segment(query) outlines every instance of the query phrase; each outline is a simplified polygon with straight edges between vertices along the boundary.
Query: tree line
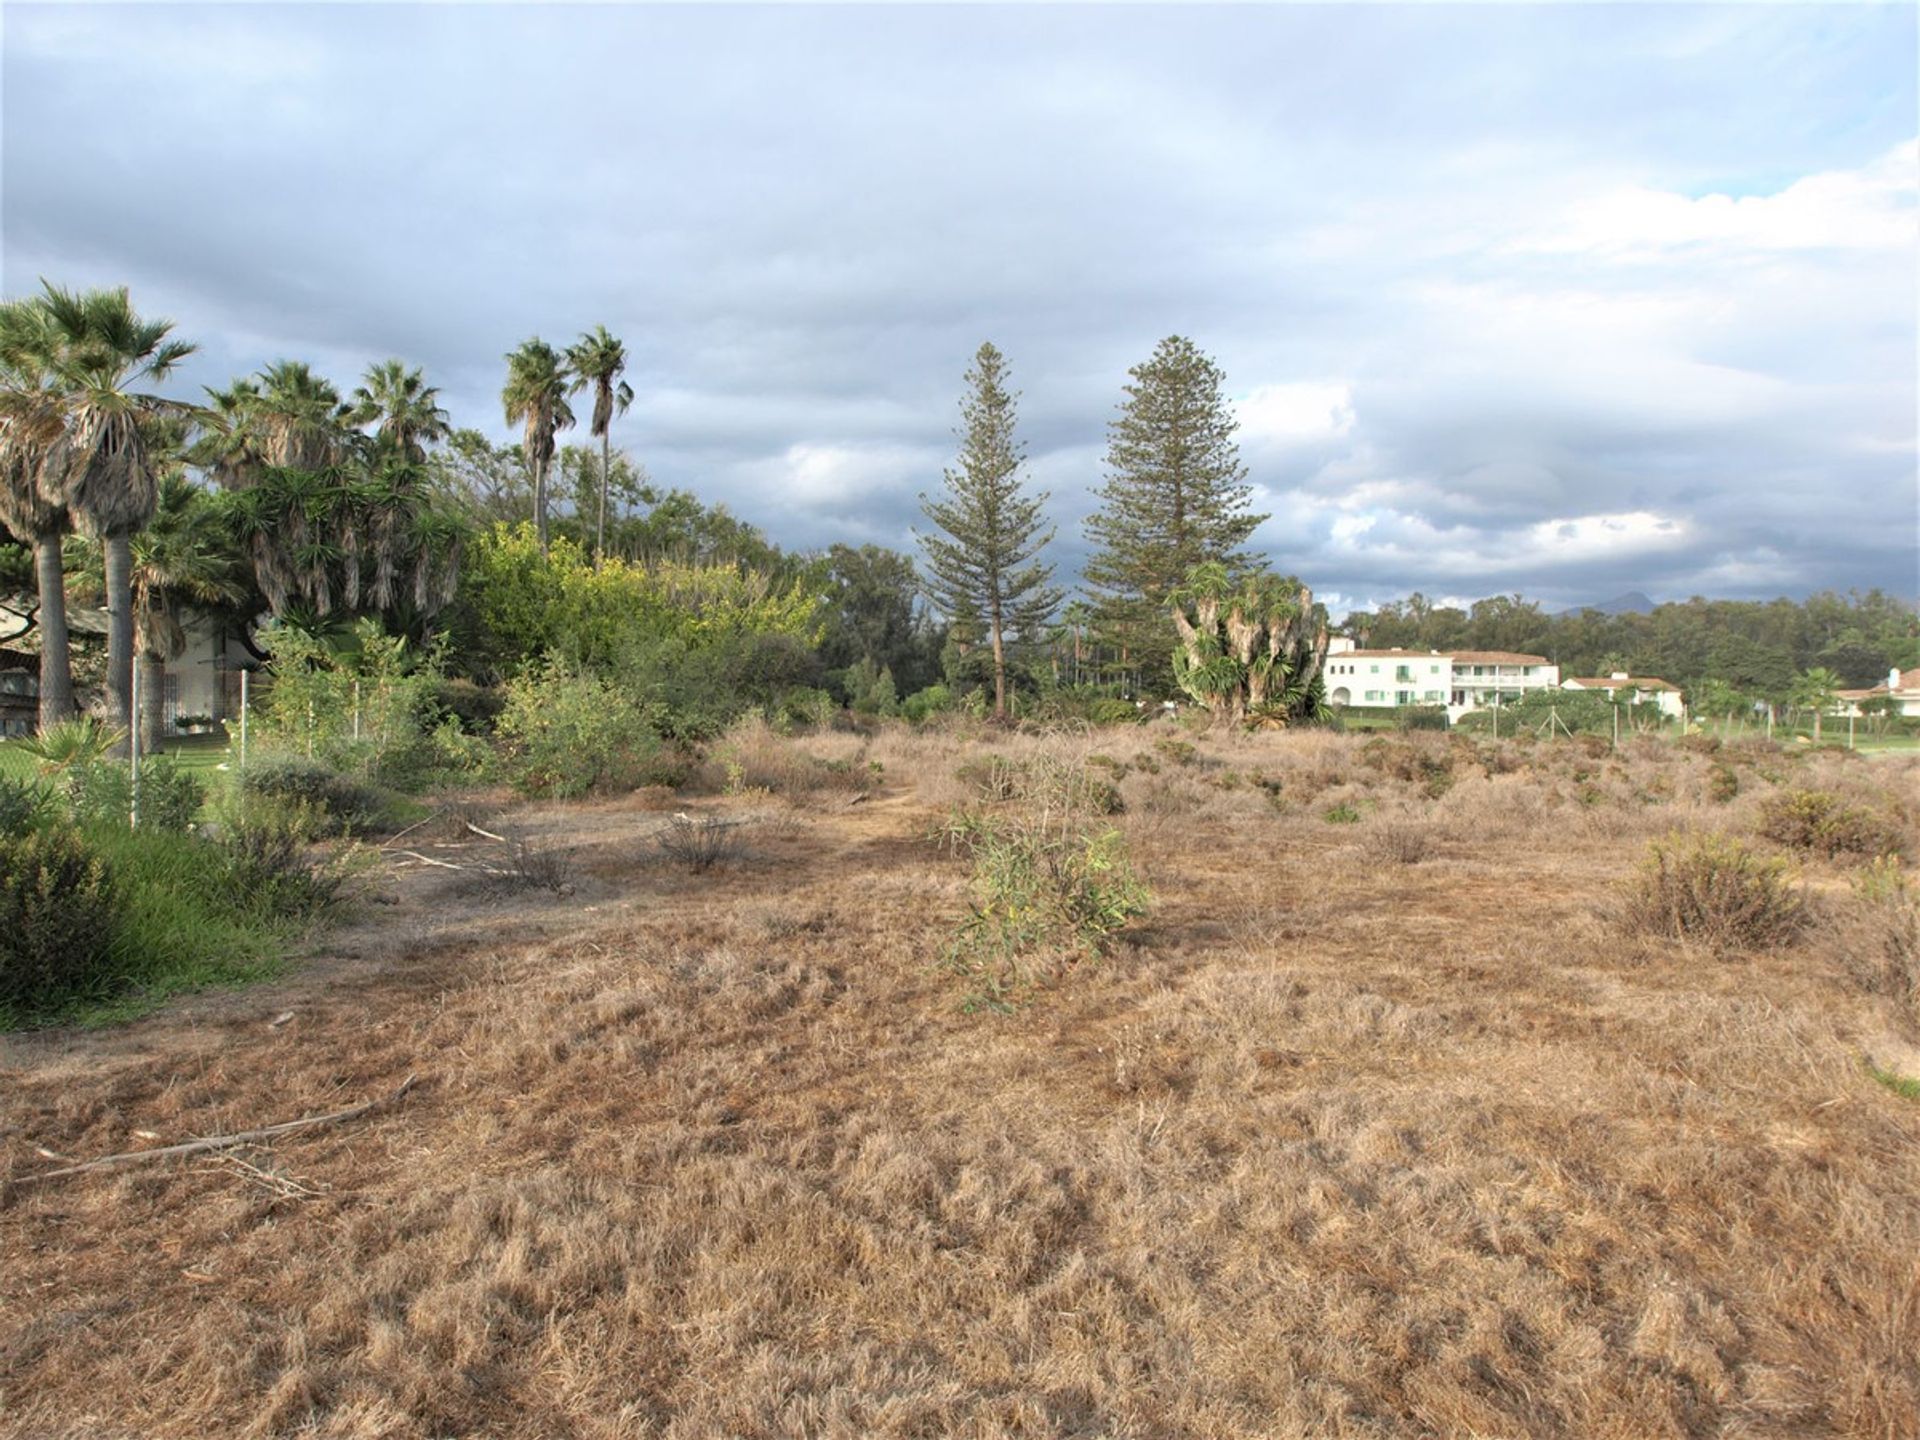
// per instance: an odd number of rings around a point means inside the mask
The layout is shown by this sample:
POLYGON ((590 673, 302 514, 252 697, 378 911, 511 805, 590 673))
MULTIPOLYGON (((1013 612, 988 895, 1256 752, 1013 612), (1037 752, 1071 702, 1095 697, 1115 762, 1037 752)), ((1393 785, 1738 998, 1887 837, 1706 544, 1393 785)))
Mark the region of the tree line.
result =
MULTIPOLYGON (((610 435, 633 399, 625 344, 602 324, 562 347, 533 336, 506 355, 500 414, 520 435, 512 446, 455 425, 421 370, 396 359, 373 365, 349 392, 299 361, 279 361, 190 402, 154 393, 195 347, 135 310, 125 288, 75 292, 44 282, 40 293, 0 305, 0 520, 20 548, 0 555, 0 577, 37 594, 43 727, 74 712, 67 587, 101 598, 110 620, 102 690, 111 722, 129 728, 135 663, 157 726, 161 668, 181 654, 188 610, 219 614, 245 646, 262 615, 320 636, 373 616, 389 633, 450 646, 449 667, 485 682, 524 661, 475 617, 502 611, 473 587, 501 581, 502 565, 465 565, 472 546, 519 557, 512 529, 527 523, 540 557, 565 540, 593 566, 729 566, 819 602, 810 662, 781 672, 882 710, 917 692, 980 690, 1000 716, 1032 692, 1186 696, 1233 717, 1295 720, 1321 712, 1327 614, 1297 578, 1275 574, 1247 547, 1259 524, 1219 366, 1187 337, 1169 336, 1129 372, 1109 436, 1079 596, 1057 583, 1048 495, 1032 484, 1007 357, 983 343, 962 378, 955 458, 922 500, 915 555, 869 544, 792 554, 739 518, 685 490, 662 490, 610 435), (583 396, 591 447, 563 444, 583 396)), ((1627 669, 1684 682, 1715 675, 1751 694, 1786 700, 1809 667, 1861 684, 1920 656, 1912 611, 1874 593, 1762 604, 1697 600, 1642 616, 1550 615, 1519 597, 1495 597, 1461 611, 1414 597, 1348 618, 1347 630, 1371 646, 1507 648, 1549 654, 1569 673, 1627 669)))

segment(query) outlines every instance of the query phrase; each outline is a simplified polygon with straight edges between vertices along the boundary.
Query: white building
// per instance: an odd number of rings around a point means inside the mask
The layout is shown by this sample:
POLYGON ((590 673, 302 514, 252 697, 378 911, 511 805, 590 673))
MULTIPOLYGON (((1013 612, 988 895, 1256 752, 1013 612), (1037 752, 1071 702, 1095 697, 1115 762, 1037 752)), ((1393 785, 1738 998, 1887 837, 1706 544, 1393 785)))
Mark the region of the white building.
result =
POLYGON ((1920 672, 1910 671, 1904 673, 1896 668, 1891 670, 1887 681, 1881 685, 1861 690, 1850 689, 1837 692, 1839 704, 1838 714, 1858 717, 1866 713, 1863 707, 1868 703, 1891 699, 1893 712, 1903 717, 1920 717, 1920 672))
MULTIPOLYGON (((179 733, 181 720, 226 719, 238 713, 239 671, 255 666, 247 649, 216 619, 189 612, 181 616, 188 643, 183 654, 163 667, 162 724, 165 735, 179 733)), ((0 652, 0 726, 9 735, 31 733, 38 707, 38 639, 32 600, 21 598, 0 600, 0 647, 9 647, 0 652)), ((106 611, 73 605, 68 611, 70 642, 76 649, 89 646, 106 647, 107 619, 106 611)), ((79 696, 83 706, 88 703, 88 695, 79 696)))
POLYGON ((1562 689, 1602 691, 1613 697, 1631 691, 1634 703, 1654 703, 1663 716, 1679 721, 1685 721, 1686 711, 1680 688, 1658 677, 1636 677, 1624 672, 1613 672, 1610 676, 1570 678, 1563 682, 1562 689))
POLYGON ((1533 691, 1558 687, 1559 668, 1541 656, 1499 651, 1457 651, 1449 652, 1354 648, 1350 640, 1331 641, 1323 672, 1329 704, 1364 710, 1386 710, 1413 705, 1446 707, 1450 721, 1479 708, 1512 702, 1533 691))

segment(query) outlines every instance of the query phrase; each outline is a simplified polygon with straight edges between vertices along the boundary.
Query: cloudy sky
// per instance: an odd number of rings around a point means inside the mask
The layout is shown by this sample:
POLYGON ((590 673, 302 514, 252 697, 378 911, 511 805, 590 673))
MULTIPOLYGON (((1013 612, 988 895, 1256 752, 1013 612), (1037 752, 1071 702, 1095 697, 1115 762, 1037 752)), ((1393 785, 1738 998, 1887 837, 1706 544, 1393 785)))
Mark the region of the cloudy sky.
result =
POLYGON ((661 480, 725 502, 786 544, 910 543, 917 500, 951 456, 961 374, 983 338, 1009 355, 1036 479, 1051 491, 1070 570, 1125 372, 1169 332, 1189 334, 1224 367, 1263 512, 1258 544, 1341 608, 1408 593, 1468 597, 1517 589, 1555 604, 1647 593, 1755 596, 1870 585, 1920 592, 1920 485, 1916 485, 1917 41, 1913 6, 784 6, 278 5, 45 7, 5 5, 0 213, 5 285, 121 283, 204 347, 182 384, 190 392, 281 357, 307 358, 346 386, 367 362, 393 353, 426 367, 459 422, 507 437, 497 401, 505 351, 535 332, 558 343, 599 322, 627 339, 637 400, 615 434, 661 480))

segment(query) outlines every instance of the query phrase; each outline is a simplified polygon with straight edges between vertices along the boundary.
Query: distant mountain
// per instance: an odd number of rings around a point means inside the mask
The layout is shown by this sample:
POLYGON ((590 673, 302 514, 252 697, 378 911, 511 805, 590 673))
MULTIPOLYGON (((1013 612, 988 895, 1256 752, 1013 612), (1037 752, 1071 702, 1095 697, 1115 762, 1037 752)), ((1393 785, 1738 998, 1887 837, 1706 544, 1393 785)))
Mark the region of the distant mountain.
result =
POLYGON ((1603 602, 1569 606, 1556 613, 1575 613, 1587 608, 1608 615, 1633 614, 1646 614, 1652 612, 1656 603, 1642 592, 1630 591, 1603 602))

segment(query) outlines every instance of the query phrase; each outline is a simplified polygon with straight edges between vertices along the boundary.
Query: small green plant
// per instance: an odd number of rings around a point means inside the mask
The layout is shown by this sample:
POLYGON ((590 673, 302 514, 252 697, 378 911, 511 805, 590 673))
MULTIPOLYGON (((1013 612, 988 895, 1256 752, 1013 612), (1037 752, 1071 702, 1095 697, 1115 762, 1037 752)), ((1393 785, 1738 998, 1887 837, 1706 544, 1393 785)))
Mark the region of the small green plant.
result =
POLYGON ((1332 824, 1356 824, 1361 818, 1361 811, 1354 804, 1347 802, 1340 802, 1323 811, 1323 817, 1326 822, 1332 824))
MULTIPOLYGON (((197 776, 181 768, 171 757, 155 756, 139 762, 139 828, 179 833, 191 828, 205 799, 205 788, 197 776)), ((99 758, 73 767, 66 772, 65 781, 74 820, 84 826, 129 825, 134 806, 133 773, 130 763, 99 758)))
POLYGON ((975 982, 968 1007, 1011 1008, 1050 974, 1102 955, 1112 935, 1149 908, 1152 897, 1133 869, 1125 838, 1117 829, 1088 825, 1081 817, 1042 814, 1034 817, 984 819, 968 826, 958 840, 971 850, 975 898, 944 958, 949 968, 975 982))
POLYGON ((1707 785, 1707 794, 1710 801, 1717 804, 1729 803, 1737 796, 1740 787, 1738 773, 1730 766, 1722 762, 1715 762, 1709 771, 1707 785))
POLYGON ((44 784, 26 778, 0 775, 0 837, 15 837, 39 828, 51 815, 54 797, 44 784))
POLYGON ((283 805, 304 807, 315 834, 359 833, 379 828, 386 820, 390 809, 388 797, 377 788, 341 772, 322 761, 287 755, 263 757, 250 765, 240 778, 243 798, 261 798, 283 805))
POLYGON ((112 749, 126 739, 125 731, 111 730, 89 715, 52 725, 37 736, 19 742, 20 749, 37 760, 40 774, 51 776, 61 775, 75 768, 104 759, 112 749))
POLYGON ((1198 756, 1195 744, 1170 737, 1162 737, 1154 741, 1153 749, 1170 763, 1183 766, 1193 764, 1198 756))
POLYGON ((1904 1076, 1882 1068, 1868 1059, 1863 1064, 1870 1077, 1889 1090, 1907 1100, 1920 1100, 1920 1078, 1904 1076))
POLYGON ((1785 861, 1758 854, 1738 840, 1715 834, 1676 836, 1652 843, 1626 901, 1625 920, 1629 930, 1662 938, 1697 941, 1721 949, 1778 944, 1797 934, 1807 922, 1807 908, 1785 861))
POLYGON ((106 975, 118 904, 110 869, 74 829, 53 827, 0 840, 0 1017, 26 1016, 99 989, 106 975))

